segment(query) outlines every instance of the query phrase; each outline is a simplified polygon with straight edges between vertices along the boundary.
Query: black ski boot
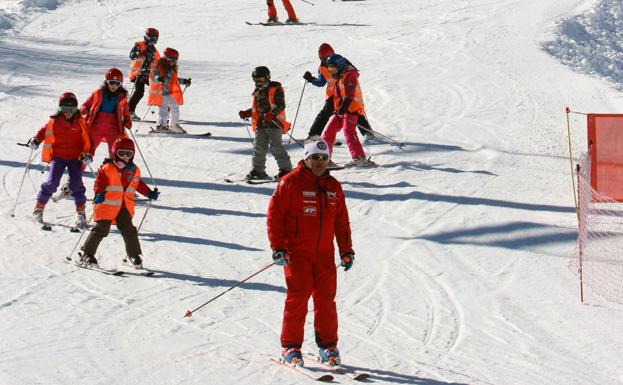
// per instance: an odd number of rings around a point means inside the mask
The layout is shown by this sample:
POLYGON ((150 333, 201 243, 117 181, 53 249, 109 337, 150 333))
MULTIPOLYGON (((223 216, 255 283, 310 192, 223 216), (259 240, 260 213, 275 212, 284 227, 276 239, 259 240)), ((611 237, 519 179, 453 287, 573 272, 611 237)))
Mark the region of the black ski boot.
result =
POLYGON ((78 254, 79 258, 75 263, 84 266, 89 266, 93 265, 98 268, 98 262, 94 255, 87 254, 83 251, 79 251, 78 254))
POLYGON ((137 255, 135 256, 130 256, 125 260, 123 261, 135 269, 143 269, 141 256, 137 255))
POLYGON ((264 179, 268 178, 268 176, 266 172, 260 172, 254 169, 253 169, 247 174, 246 178, 247 180, 251 180, 264 179))

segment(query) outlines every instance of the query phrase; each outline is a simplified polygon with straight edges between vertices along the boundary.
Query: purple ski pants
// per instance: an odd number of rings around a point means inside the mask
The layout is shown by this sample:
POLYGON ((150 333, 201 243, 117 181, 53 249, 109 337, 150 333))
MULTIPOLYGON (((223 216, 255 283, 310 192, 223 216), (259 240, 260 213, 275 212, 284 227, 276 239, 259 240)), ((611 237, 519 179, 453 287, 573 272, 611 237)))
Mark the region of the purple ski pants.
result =
POLYGON ((56 157, 54 157, 51 163, 48 175, 48 179, 41 185, 41 189, 37 196, 37 200, 45 205, 52 195, 56 192, 65 169, 68 168, 70 189, 76 205, 82 205, 86 203, 86 189, 82 181, 83 167, 81 160, 68 160, 56 157))

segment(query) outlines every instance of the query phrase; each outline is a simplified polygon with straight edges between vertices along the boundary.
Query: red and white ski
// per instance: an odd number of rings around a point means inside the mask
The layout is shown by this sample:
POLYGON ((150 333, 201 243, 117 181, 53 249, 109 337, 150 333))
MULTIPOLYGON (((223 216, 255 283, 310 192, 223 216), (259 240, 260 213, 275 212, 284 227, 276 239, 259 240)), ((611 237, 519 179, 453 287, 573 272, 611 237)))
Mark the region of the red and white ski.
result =
POLYGON ((320 374, 313 371, 303 366, 293 366, 289 364, 284 362, 278 358, 270 357, 271 361, 272 361, 284 367, 290 368, 292 370, 308 378, 316 381, 325 382, 332 382, 334 378, 331 374, 324 373, 320 374))
POLYGON ((318 356, 311 353, 305 353, 305 356, 316 360, 320 364, 324 367, 337 373, 349 377, 354 380, 359 381, 363 381, 369 379, 370 376, 369 373, 362 372, 358 372, 349 368, 341 366, 332 366, 327 363, 322 361, 318 356))

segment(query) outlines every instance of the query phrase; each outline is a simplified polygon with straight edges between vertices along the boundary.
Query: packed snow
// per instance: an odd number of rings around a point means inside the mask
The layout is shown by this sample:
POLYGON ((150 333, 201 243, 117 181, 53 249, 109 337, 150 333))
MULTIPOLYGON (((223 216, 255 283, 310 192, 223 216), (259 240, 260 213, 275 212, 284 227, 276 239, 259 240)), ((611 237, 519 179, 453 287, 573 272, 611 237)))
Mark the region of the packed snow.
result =
MULTIPOLYGON (((373 128, 407 145, 404 151, 381 141, 364 147, 380 167, 334 171, 346 193, 357 259, 351 271, 338 270, 339 346, 344 364, 371 374, 370 382, 391 384, 602 385, 623 384, 623 340, 620 336, 623 307, 586 290, 586 303, 580 303, 578 277, 568 267, 577 235, 564 107, 583 112, 620 112, 623 108, 618 91, 622 81, 620 58, 621 5, 618 1, 538 0, 408 1, 292 1, 301 20, 309 25, 268 27, 244 24, 266 20, 265 1, 148 0, 131 3, 117 0, 43 1, 10 0, 0 3, 0 108, 2 227, 0 269, 0 384, 298 384, 314 382, 269 360, 278 355, 285 287, 282 269, 269 269, 185 319, 184 314, 272 262, 265 226, 267 207, 274 185, 225 184, 224 178, 241 178, 250 170, 251 142, 236 112, 251 106, 251 69, 264 64, 284 86, 290 122, 303 89, 303 72, 316 72, 318 44, 327 42, 359 68, 366 109, 373 128), (213 133, 211 137, 149 135, 149 123, 135 124, 134 133, 154 179, 138 156, 146 182, 161 189, 160 199, 151 205, 140 234, 145 266, 157 272, 155 277, 111 277, 64 263, 80 236, 67 230, 75 218, 71 200, 47 204, 45 218, 56 225, 47 233, 29 220, 45 166, 37 156, 17 197, 30 149, 14 144, 27 141, 47 120, 62 92, 74 91, 81 102, 102 83, 105 70, 114 66, 128 74, 130 49, 148 26, 160 29, 158 48, 173 47, 180 51, 179 76, 194 79, 181 110, 182 125, 192 134, 213 133), (8 216, 16 201, 15 218, 8 216)), ((302 139, 323 104, 325 90, 306 86, 293 135, 302 139)), ((99 248, 101 266, 122 269, 123 241, 114 230, 99 248)), ((586 146, 584 117, 571 115, 572 151, 576 159, 586 146)), ((316 354, 310 311, 303 350, 316 354)), ((155 117, 142 100, 136 113, 152 121, 155 117)), ((294 162, 303 156, 299 145, 286 146, 294 162)), ((337 162, 350 160, 346 148, 335 148, 337 162)), ((136 225, 148 208, 143 200, 134 219, 136 225)), ((93 165, 100 164, 107 151, 100 145, 93 165)), ((268 173, 277 174, 275 159, 267 158, 268 173)), ((88 171, 83 179, 91 192, 93 179, 88 171)), ((275 1, 281 19, 287 18, 280 1, 275 1)), ((353 382, 336 374, 335 383, 353 382)))

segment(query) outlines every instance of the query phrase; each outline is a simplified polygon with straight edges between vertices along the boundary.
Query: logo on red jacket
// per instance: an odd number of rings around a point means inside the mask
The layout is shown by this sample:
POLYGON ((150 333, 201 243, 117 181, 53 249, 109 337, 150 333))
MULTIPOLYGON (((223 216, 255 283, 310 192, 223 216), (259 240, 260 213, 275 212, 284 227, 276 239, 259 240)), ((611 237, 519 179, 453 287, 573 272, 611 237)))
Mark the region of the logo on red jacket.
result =
POLYGON ((315 206, 307 206, 305 207, 304 208, 304 215, 309 216, 316 216, 317 210, 315 206))

